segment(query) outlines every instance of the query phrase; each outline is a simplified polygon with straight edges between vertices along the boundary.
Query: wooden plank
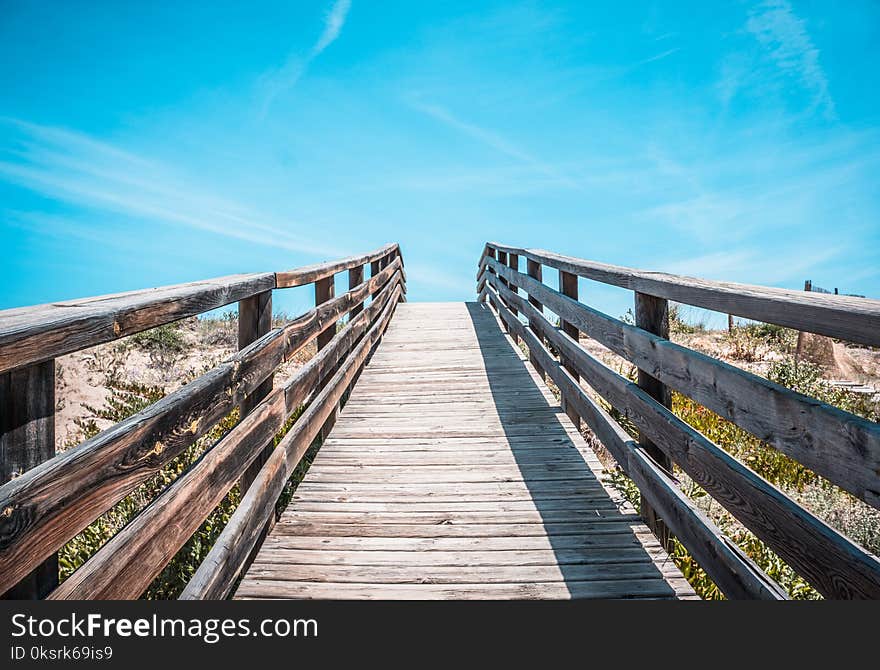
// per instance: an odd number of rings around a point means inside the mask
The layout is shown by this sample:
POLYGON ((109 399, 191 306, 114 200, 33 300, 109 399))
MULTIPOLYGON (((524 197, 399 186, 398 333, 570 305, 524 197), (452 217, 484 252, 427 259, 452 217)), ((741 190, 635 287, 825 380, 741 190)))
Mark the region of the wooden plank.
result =
MULTIPOLYGON (((559 292, 575 301, 578 301, 578 293, 579 289, 577 276, 564 271, 559 271, 559 292)), ((562 330, 576 341, 579 339, 579 332, 576 326, 568 321, 560 317, 560 323, 562 330)), ((575 410, 563 400, 562 405, 576 427, 580 427, 580 418, 575 410)), ((574 369, 570 366, 566 366, 569 371, 576 381, 579 377, 574 369)), ((563 360, 563 364, 567 363, 563 360)))
MULTIPOLYGON (((270 290, 239 302, 238 331, 238 350, 244 349, 271 330, 272 322, 272 294, 270 290)), ((256 405, 272 391, 273 385, 273 375, 269 374, 263 382, 247 395, 239 406, 241 418, 245 417, 256 405)), ((244 472, 239 483, 242 491, 247 490, 259 469, 271 452, 270 444, 263 451, 254 458, 252 463, 244 472)))
MULTIPOLYGON (((55 453, 55 363, 53 359, 8 372, 0 373, 0 469, 0 482, 6 483, 53 457, 55 453)), ((17 583, 12 579, 6 581, 0 591, 3 599, 31 600, 44 598, 58 583, 58 554, 52 554, 36 566, 17 583)))
MULTIPOLYGON (((527 276, 533 280, 533 282, 541 283, 543 270, 541 264, 529 258, 527 261, 527 276)), ((531 293, 528 293, 528 300, 535 308, 543 313, 543 305, 535 299, 531 293)), ((530 355, 530 362, 541 377, 544 377, 543 371, 535 358, 530 355)))
POLYGON ((395 286, 381 315, 343 362, 332 378, 321 390, 291 429, 279 443, 246 494, 211 550, 181 594, 181 599, 224 598, 232 586, 245 560, 259 538, 259 530, 274 510, 275 503, 290 475, 336 406, 375 343, 384 331, 393 313, 401 286, 395 286))
MULTIPOLYGON (((316 306, 320 305, 333 299, 335 291, 334 278, 332 276, 315 281, 315 302, 316 306)), ((317 344, 319 350, 323 348, 334 336, 337 323, 338 322, 334 321, 326 325, 325 329, 318 335, 317 344)))
MULTIPOLYGON (((487 585, 532 580, 516 588, 536 589, 547 579, 566 589, 564 597, 574 597, 568 586, 617 578, 614 594, 625 598, 640 594, 644 579, 662 582, 660 598, 694 595, 648 530, 599 480, 602 468, 577 431, 509 339, 504 337, 492 313, 480 305, 406 305, 401 307, 288 507, 263 545, 237 591, 237 597, 314 597, 305 586, 287 592, 288 584, 333 585, 335 597, 398 597, 400 593, 387 587, 424 584, 426 565, 447 583, 472 585, 477 577, 487 585), (258 592, 249 590, 269 576, 271 584, 258 592)), ((486 597, 465 587, 460 597, 486 597)), ((455 597, 454 590, 440 591, 436 597, 455 597)))
POLYGON ((555 362, 544 347, 538 347, 538 342, 532 333, 526 333, 525 338, 535 347, 545 364, 545 368, 562 393, 567 396, 596 435, 626 472, 635 482, 646 499, 662 517, 727 597, 736 599, 753 598, 778 600, 787 598, 786 594, 706 517, 680 489, 677 483, 591 398, 587 395, 567 369, 555 362))
POLYGON ((676 593, 667 581, 662 579, 652 580, 648 579, 613 581, 571 582, 551 584, 532 583, 510 584, 488 584, 484 583, 448 585, 436 584, 408 584, 386 585, 380 590, 373 584, 353 584, 260 580, 255 579, 242 585, 239 590, 239 597, 246 599, 254 598, 265 599, 281 598, 286 599, 395 599, 399 600, 498 599, 529 599, 610 598, 674 598, 676 593))
MULTIPOLYGON (((348 280, 349 290, 361 284, 364 280, 364 265, 359 265, 348 270, 348 280)), ((349 313, 349 317, 353 318, 363 310, 364 305, 363 301, 354 306, 349 313)))
MULTIPOLYGON (((74 448, 68 450, 0 487, 0 509, 7 510, 0 520, 0 592, 8 588, 35 566, 204 434, 264 380, 269 373, 313 339, 328 320, 349 309, 353 300, 362 299, 382 277, 378 276, 356 290, 323 305, 284 327, 270 332, 221 365, 159 401, 74 448)), ((394 273, 389 288, 399 281, 399 270, 393 265, 386 270, 394 273)))
POLYGON ((49 360, 72 352, 131 335, 142 331, 208 311, 275 288, 274 273, 263 274, 237 275, 178 285, 0 311, 0 372, 49 360))
POLYGON ((880 425, 781 386, 770 381, 622 322, 527 279, 520 279, 528 292, 539 294, 552 310, 576 325, 578 329, 666 384, 743 428, 869 504, 880 508, 880 425))
POLYGON ((391 243, 369 253, 351 256, 344 259, 320 263, 287 271, 275 273, 276 283, 276 288, 286 288, 305 285, 314 283, 355 267, 375 262, 386 257, 395 252, 398 248, 397 243, 391 243))
POLYGON ((322 350, 284 384, 273 391, 194 465, 128 524, 52 594, 52 599, 117 599, 138 597, 228 492, 236 480, 259 452, 259 446, 268 443, 295 410, 300 407, 317 385, 346 353, 389 301, 392 294, 386 293, 353 321, 322 350))
MULTIPOLYGON (((664 339, 669 339, 668 300, 641 293, 635 292, 634 300, 635 326, 664 339)), ((640 368, 637 374, 637 385, 664 407, 671 409, 672 405, 671 391, 660 381, 640 368)), ((664 547, 671 548, 671 540, 668 527, 657 511, 653 509, 648 500, 642 495, 640 508, 642 516, 664 547)), ((638 441, 640 448, 664 471, 672 475, 672 461, 666 453, 654 444, 648 435, 640 431, 638 441)))
MULTIPOLYGON (((880 598, 880 561, 797 504, 780 491, 673 414, 635 384, 619 376, 545 320, 541 325, 544 335, 576 366, 581 376, 601 395, 645 432, 690 476, 824 595, 837 598, 880 598)), ((537 319, 537 312, 520 299, 520 310, 537 319)), ((508 290, 508 298, 517 301, 508 290)))
POLYGON ((647 271, 595 262, 562 255, 539 249, 522 249, 489 242, 490 247, 509 253, 515 253, 528 259, 590 279, 678 302, 733 315, 873 346, 880 346, 880 300, 805 292, 793 290, 708 280, 659 272, 647 271))

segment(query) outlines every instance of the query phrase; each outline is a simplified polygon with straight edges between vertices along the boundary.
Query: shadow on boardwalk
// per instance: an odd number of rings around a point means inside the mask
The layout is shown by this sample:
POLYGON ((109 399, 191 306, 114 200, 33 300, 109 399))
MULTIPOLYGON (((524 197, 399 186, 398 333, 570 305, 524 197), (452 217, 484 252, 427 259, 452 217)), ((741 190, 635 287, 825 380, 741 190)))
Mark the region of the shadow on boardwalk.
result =
MULTIPOLYGON (((675 597, 675 593, 653 561, 666 558, 656 554, 659 546, 635 514, 620 511, 573 441, 574 427, 559 406, 549 402, 533 377, 528 364, 521 359, 501 330, 492 311, 481 303, 466 303, 478 341, 495 407, 509 447, 542 522, 561 574, 572 597, 593 596, 617 591, 613 582, 619 587, 619 597, 675 597)), ((587 448, 578 436, 581 449, 587 448)))

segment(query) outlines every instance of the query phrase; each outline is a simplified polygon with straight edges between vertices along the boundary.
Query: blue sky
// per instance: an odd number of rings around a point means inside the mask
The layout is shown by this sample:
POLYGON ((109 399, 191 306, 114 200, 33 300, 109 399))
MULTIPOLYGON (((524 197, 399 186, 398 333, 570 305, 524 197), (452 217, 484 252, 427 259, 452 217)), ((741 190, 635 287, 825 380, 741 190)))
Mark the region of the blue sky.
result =
MULTIPOLYGON (((43 2, 0 0, 0 238, 3 249, 1 308, 187 281, 238 272, 279 270, 399 241, 404 249, 412 300, 471 300, 476 263, 485 239, 544 248, 611 263, 798 289, 808 277, 821 286, 880 298, 880 73, 880 6, 871 2, 594 3, 412 2, 43 2)), ((581 288, 612 315, 624 312, 632 296, 592 285, 581 288)), ((276 306, 293 312, 307 307, 308 294, 276 295, 276 306)))

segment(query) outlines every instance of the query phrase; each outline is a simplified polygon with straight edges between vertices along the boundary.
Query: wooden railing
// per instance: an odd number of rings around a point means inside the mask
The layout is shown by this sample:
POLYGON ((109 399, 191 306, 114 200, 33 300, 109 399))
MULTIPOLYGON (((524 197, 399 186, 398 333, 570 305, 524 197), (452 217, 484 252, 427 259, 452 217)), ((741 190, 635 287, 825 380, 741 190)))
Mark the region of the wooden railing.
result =
POLYGON ((607 265, 548 252, 488 243, 479 264, 478 295, 492 304, 511 335, 524 341, 537 370, 550 377, 559 389, 566 410, 576 421, 583 419, 641 491, 643 517, 662 540, 671 530, 727 597, 781 599, 787 595, 683 494, 672 475, 673 462, 825 597, 832 598, 880 598, 880 560, 825 523, 675 415, 670 408, 670 388, 681 393, 752 434, 868 504, 880 508, 880 424, 861 418, 668 340, 668 300, 873 346, 880 346, 880 301, 711 281, 607 265), (578 276, 635 291, 635 326, 609 316, 578 300, 578 276), (581 332, 637 366, 638 382, 632 383, 603 364, 578 343, 581 332), (601 398, 637 426, 639 439, 633 440, 594 398, 601 398), (542 265, 559 271, 559 291, 542 283, 542 265), (546 318, 545 308, 560 318, 559 327, 546 318), (519 272, 519 258, 527 259, 527 273, 519 272))
POLYGON ((5 481, 0 489, 0 593, 19 598, 125 599, 139 597, 238 481, 243 499, 183 594, 185 598, 225 598, 274 514, 274 505, 296 465, 321 430, 330 422, 342 398, 387 326, 397 302, 405 300, 406 282, 399 246, 393 243, 371 253, 284 272, 232 276, 208 281, 0 312, 0 453, 5 481), (239 352, 227 361, 136 414, 66 452, 54 454, 54 358, 239 301, 239 352), (200 438, 237 406, 241 411, 241 421, 59 586, 56 551, 200 438), (314 284, 316 307, 281 328, 271 329, 271 290, 314 284), (283 383, 273 389, 273 371, 315 339, 319 353, 283 383), (334 297, 334 275, 348 270, 349 291, 334 297), (271 442, 295 411, 305 408, 276 447, 271 442), (364 266, 371 265, 370 279, 364 280, 364 266), (339 330, 336 323, 348 315, 348 322, 339 330))

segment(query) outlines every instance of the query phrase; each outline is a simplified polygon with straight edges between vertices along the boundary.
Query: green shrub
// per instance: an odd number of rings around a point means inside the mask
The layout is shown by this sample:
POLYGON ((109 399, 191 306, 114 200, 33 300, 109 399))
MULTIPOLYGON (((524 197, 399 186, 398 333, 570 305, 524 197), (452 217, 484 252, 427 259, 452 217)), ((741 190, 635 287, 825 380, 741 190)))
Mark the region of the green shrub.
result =
POLYGON ((131 341, 139 347, 149 351, 160 349, 168 351, 181 352, 185 349, 185 342, 183 336, 176 324, 166 324, 161 326, 135 334, 131 337, 131 341))

